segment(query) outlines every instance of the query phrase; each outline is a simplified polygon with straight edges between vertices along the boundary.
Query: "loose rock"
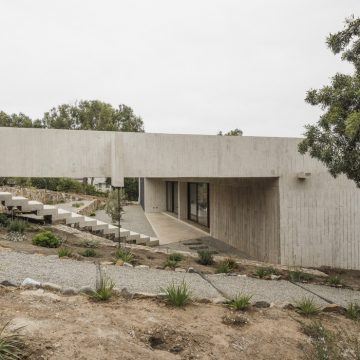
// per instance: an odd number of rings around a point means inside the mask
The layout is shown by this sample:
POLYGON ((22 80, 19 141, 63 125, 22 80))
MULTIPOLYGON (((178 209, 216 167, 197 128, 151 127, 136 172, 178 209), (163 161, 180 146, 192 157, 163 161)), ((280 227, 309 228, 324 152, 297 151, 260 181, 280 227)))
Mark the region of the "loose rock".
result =
POLYGON ((80 293, 84 293, 85 294, 90 295, 95 291, 89 286, 82 286, 79 290, 80 293))
POLYGON ((135 268, 140 269, 149 269, 149 266, 147 265, 137 265, 139 266, 135 266, 135 268))
POLYGON ((3 280, 0 284, 4 286, 11 287, 16 287, 17 285, 16 283, 10 280, 3 280))
POLYGON ((41 283, 37 281, 30 278, 25 278, 21 285, 21 286, 26 287, 24 286, 29 287, 40 287, 41 285, 41 283))
POLYGON ((66 288, 62 290, 62 294, 67 295, 76 295, 78 294, 78 290, 72 287, 68 287, 70 288, 66 288))
POLYGON ((347 310, 343 307, 337 304, 330 304, 323 307, 322 311, 325 312, 343 313, 347 312, 345 311, 347 310))
POLYGON ((117 266, 123 266, 124 265, 124 261, 120 259, 114 264, 117 266))
POLYGON ((44 289, 50 290, 53 291, 59 291, 59 293, 62 289, 62 287, 56 284, 47 282, 48 283, 43 283, 41 287, 44 289))
POLYGON ((175 268, 175 272, 180 272, 184 273, 187 271, 185 269, 181 268, 175 268))
POLYGON ((124 262, 123 265, 125 267, 129 267, 133 268, 133 265, 127 262, 124 262))
POLYGON ((257 308, 268 308, 270 307, 270 303, 269 303, 265 301, 258 301, 254 303, 253 306, 257 308))

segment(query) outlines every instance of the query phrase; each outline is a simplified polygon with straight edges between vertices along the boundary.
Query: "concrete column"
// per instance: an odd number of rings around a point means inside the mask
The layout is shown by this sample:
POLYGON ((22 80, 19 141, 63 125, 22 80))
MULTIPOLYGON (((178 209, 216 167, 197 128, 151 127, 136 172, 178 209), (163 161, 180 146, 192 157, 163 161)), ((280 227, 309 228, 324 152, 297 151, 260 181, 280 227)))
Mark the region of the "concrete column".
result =
POLYGON ((166 211, 166 187, 165 182, 161 180, 145 178, 144 181, 144 202, 145 212, 162 212, 166 211))
POLYGON ((188 216, 188 201, 187 186, 187 182, 183 182, 179 181, 178 184, 178 204, 179 208, 178 213, 178 218, 182 220, 187 220, 188 216))

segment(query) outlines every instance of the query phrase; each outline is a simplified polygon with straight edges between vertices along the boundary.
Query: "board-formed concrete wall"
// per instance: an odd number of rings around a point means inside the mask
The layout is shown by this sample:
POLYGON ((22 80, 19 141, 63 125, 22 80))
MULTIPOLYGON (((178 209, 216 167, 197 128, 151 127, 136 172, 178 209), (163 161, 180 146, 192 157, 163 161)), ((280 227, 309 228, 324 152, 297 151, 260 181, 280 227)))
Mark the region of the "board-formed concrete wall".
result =
MULTIPOLYGON (((350 181, 343 176, 333 179, 321 163, 307 156, 300 155, 296 149, 300 139, 284 138, 237 137, 106 132, 30 129, 0 128, 0 177, 12 176, 29 177, 112 177, 114 185, 121 185, 123 177, 171 178, 191 178, 195 181, 203 181, 207 179, 244 178, 279 178, 279 209, 280 258, 282 264, 316 266, 324 265, 347 268, 360 269, 360 190, 350 181), (300 181, 296 175, 301 172, 311 172, 310 178, 300 181)), ((146 210, 151 212, 151 208, 165 209, 165 190, 149 180, 146 210)), ((232 221, 238 221, 236 215, 232 221)))

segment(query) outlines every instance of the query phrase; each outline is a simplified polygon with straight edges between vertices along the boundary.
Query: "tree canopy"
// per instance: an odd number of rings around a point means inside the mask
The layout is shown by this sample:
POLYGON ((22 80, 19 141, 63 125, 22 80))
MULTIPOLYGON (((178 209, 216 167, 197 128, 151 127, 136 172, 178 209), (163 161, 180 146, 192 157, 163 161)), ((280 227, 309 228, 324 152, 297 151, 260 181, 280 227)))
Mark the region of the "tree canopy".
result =
POLYGON ((305 101, 312 105, 321 107, 324 111, 316 125, 306 125, 305 139, 299 145, 299 150, 301 154, 309 153, 311 157, 316 158, 323 162, 334 177, 344 173, 360 187, 360 19, 352 17, 347 19, 343 30, 328 36, 327 45, 334 54, 341 54, 341 59, 350 62, 355 68, 354 74, 350 75, 337 73, 331 79, 331 84, 317 90, 313 89, 308 91, 305 101))
POLYGON ((229 131, 225 133, 224 133, 221 131, 219 131, 218 135, 223 136, 223 135, 226 136, 241 136, 243 135, 243 131, 237 128, 234 129, 229 131))

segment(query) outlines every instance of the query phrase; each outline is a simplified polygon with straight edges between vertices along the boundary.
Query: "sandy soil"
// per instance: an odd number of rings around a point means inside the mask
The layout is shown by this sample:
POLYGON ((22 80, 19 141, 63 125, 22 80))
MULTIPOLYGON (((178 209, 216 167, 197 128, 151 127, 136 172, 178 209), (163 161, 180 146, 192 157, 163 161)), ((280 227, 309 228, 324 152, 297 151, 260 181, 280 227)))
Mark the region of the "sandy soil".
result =
MULTIPOLYGON (((202 304, 192 304, 184 309, 176 309, 156 300, 144 299, 130 300, 115 298, 106 303, 95 303, 84 296, 67 297, 41 290, 25 290, 0 287, 0 325, 11 320, 10 330, 25 326, 19 331, 24 335, 24 339, 31 353, 28 359, 226 359, 301 359, 311 346, 308 337, 302 333, 300 321, 308 321, 292 311, 274 308, 264 309, 255 309, 240 314, 240 318, 247 318, 247 323, 239 326, 226 325, 225 318, 233 318, 236 314, 222 305, 202 304)), ((359 331, 355 323, 339 315, 324 314, 317 317, 327 326, 347 329, 353 332, 359 331)))

